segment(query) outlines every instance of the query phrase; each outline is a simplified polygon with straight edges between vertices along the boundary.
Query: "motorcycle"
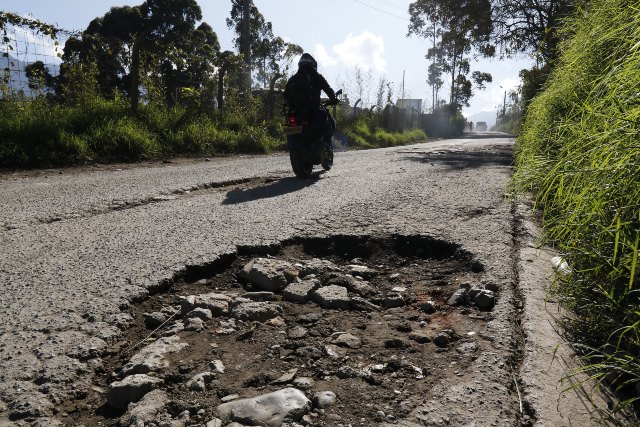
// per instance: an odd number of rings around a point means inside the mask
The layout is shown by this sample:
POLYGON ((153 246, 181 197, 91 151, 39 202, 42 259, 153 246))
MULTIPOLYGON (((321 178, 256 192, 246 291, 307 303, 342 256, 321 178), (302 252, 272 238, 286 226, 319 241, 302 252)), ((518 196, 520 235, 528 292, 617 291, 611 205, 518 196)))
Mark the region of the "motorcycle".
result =
MULTIPOLYGON (((333 148, 331 144, 326 144, 323 138, 322 129, 313 129, 306 117, 290 108, 285 104, 283 107, 283 113, 285 120, 283 131, 287 138, 287 146, 289 151, 291 164, 294 173, 297 177, 304 178, 309 178, 312 173, 314 165, 321 165, 324 170, 329 171, 333 165, 333 148)), ((327 100, 321 101, 319 110, 316 114, 325 114, 332 127, 332 135, 335 130, 335 120, 328 111, 327 106, 336 105, 340 102, 336 99, 335 101, 327 100)), ((336 97, 343 93, 341 89, 336 92, 336 97)))

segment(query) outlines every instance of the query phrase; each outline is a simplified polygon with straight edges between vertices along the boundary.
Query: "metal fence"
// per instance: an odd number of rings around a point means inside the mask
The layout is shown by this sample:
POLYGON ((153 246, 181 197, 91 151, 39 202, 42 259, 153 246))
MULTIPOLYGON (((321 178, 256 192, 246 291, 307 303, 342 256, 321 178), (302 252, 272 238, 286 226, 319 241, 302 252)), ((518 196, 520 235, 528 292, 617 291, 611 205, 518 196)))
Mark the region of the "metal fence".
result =
POLYGON ((36 81, 44 76, 37 70, 46 70, 51 77, 57 76, 60 72, 61 58, 65 42, 72 33, 67 31, 62 31, 54 38, 42 34, 35 30, 25 27, 8 24, 0 32, 0 75, 2 87, 0 91, 0 97, 14 96, 16 95, 30 97, 46 92, 46 85, 38 85, 36 81))

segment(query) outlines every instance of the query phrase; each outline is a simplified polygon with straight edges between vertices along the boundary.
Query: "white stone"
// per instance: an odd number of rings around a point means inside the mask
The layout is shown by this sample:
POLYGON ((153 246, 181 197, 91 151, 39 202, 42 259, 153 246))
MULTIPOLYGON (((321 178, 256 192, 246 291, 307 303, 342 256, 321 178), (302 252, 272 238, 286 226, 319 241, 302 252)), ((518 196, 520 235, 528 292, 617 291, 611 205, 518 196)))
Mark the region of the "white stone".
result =
POLYGON ((286 422, 296 422, 301 420, 311 409, 311 402, 302 391, 294 388, 286 388, 281 390, 247 399, 243 399, 222 404, 217 407, 218 416, 224 421, 238 422, 247 425, 259 425, 269 427, 279 427, 286 422))

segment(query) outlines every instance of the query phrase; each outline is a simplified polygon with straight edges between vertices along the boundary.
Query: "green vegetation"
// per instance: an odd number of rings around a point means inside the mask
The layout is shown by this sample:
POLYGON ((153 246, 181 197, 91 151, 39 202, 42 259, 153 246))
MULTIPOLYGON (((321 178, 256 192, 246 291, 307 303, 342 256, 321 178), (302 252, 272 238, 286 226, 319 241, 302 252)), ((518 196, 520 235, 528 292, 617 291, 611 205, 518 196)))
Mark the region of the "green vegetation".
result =
POLYGON ((414 142, 426 140, 427 136, 421 129, 413 129, 402 132, 391 132, 378 125, 377 117, 371 117, 361 116, 356 119, 348 121, 342 125, 342 131, 349 140, 349 148, 368 148, 389 147, 409 144, 414 142))
POLYGON ((514 181, 518 189, 535 193, 537 207, 541 209, 548 239, 563 253, 573 272, 559 283, 558 292, 563 302, 575 313, 575 317, 566 320, 568 330, 589 363, 583 369, 597 379, 611 385, 623 398, 623 406, 634 405, 637 410, 640 391, 640 269, 638 253, 640 233, 640 2, 636 0, 595 0, 568 24, 568 39, 562 46, 562 53, 545 89, 528 107, 523 128, 517 143, 517 171, 514 181))
POLYGON ((265 153, 283 147, 284 141, 280 133, 278 124, 246 119, 244 110, 235 110, 210 114, 191 113, 183 106, 166 107, 142 104, 135 112, 124 99, 106 100, 98 96, 70 105, 57 103, 45 97, 33 99, 7 99, 0 101, 0 133, 3 137, 0 141, 0 168, 61 166, 94 161, 133 161, 183 155, 209 156, 236 153, 265 153))
MULTIPOLYGON (((10 38, 9 26, 17 26, 56 40, 57 34, 64 31, 39 21, 0 11, 0 41, 5 48, 0 56, 8 65, 0 74, 0 168, 17 168, 62 166, 90 162, 135 161, 175 156, 206 156, 239 153, 265 153, 285 148, 285 138, 281 130, 281 119, 276 112, 280 102, 276 89, 282 87, 294 57, 302 52, 301 48, 274 35, 271 23, 266 21, 251 0, 234 0, 227 25, 237 31, 236 46, 241 51, 251 51, 251 58, 228 51, 222 52, 214 29, 203 21, 200 8, 195 0, 145 0, 140 6, 112 7, 104 16, 93 19, 81 34, 75 34, 66 40, 58 75, 53 75, 42 60, 27 64, 23 69, 31 95, 26 96, 11 85, 16 40, 10 38), (243 34, 242 18, 247 5, 250 18, 249 34, 243 34)), ((344 128, 354 136, 349 148, 365 148, 401 144, 425 138, 422 132, 392 133, 372 125, 362 127, 348 122, 344 128)))
POLYGON ((522 105, 523 103, 521 99, 519 90, 511 90, 508 95, 508 100, 505 95, 505 103, 499 110, 496 124, 492 128, 493 131, 504 132, 515 135, 519 134, 522 121, 522 105))

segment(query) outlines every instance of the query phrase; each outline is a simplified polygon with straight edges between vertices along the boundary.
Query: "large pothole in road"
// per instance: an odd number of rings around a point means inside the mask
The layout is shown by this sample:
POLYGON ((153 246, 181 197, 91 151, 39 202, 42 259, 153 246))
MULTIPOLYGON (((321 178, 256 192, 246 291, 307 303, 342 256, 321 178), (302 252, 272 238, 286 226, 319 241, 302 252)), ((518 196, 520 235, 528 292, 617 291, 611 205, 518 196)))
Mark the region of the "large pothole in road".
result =
POLYGON ((243 249, 199 277, 191 274, 173 284, 168 291, 154 296, 137 306, 131 313, 137 321, 113 350, 113 355, 86 399, 63 409, 67 418, 86 425, 154 425, 158 426, 207 425, 280 425, 284 420, 296 425, 377 425, 400 422, 419 404, 433 398, 431 389, 438 383, 455 383, 472 374, 472 363, 478 353, 491 347, 482 334, 494 303, 496 286, 483 278, 482 266, 455 245, 423 237, 394 236, 386 238, 340 237, 291 241, 278 248, 243 249))

